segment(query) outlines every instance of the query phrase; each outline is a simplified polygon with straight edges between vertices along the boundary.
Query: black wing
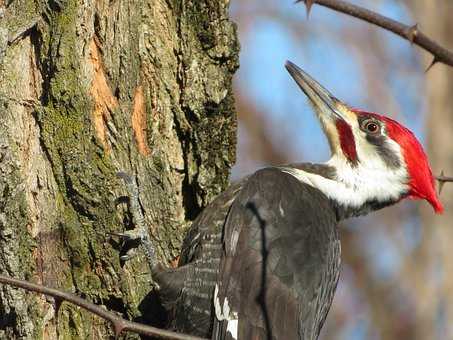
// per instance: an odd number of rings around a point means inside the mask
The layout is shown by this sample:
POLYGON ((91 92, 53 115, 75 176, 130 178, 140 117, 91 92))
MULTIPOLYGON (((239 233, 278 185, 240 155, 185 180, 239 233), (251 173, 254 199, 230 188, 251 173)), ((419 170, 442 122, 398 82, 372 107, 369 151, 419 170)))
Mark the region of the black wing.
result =
POLYGON ((160 285, 159 296, 161 301, 165 308, 170 312, 171 328, 178 331, 208 338, 212 331, 213 315, 213 295, 214 287, 218 277, 220 260, 222 253, 222 233, 232 202, 246 180, 244 180, 233 185, 220 195, 205 209, 201 213, 193 223, 184 241, 183 248, 180 259, 180 267, 175 269, 164 269, 153 274, 153 278, 160 285))
POLYGON ((316 339, 323 324, 332 301, 339 275, 340 259, 340 246, 337 230, 337 223, 334 209, 328 199, 318 190, 298 181, 295 177, 277 168, 268 168, 257 172, 251 176, 234 201, 224 228, 224 251, 218 283, 217 316, 221 319, 226 317, 225 298, 228 303, 230 321, 215 319, 212 339, 234 339, 235 317, 238 321, 236 338, 241 340, 256 339, 276 339, 280 340, 303 339, 316 339))

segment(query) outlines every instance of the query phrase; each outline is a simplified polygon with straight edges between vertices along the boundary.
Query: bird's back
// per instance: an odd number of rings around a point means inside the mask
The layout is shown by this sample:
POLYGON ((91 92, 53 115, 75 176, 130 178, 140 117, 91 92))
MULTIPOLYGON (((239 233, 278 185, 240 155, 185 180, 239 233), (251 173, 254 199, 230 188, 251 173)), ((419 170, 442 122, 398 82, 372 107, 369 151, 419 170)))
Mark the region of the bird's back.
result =
POLYGON ((225 252, 222 258, 218 283, 219 287, 218 301, 221 307, 228 301, 231 320, 220 321, 215 320, 214 339, 225 339, 232 336, 237 329, 237 339, 316 339, 330 307, 338 279, 340 262, 340 244, 338 239, 336 215, 331 202, 318 190, 298 181, 295 177, 277 168, 268 168, 256 172, 244 185, 233 203, 224 229, 224 238, 225 252))
POLYGON ((175 270, 163 272, 159 282, 164 299, 171 302, 173 328, 178 331, 215 339, 228 339, 235 335, 240 339, 316 339, 330 306, 338 278, 339 268, 339 245, 334 208, 326 197, 316 189, 300 182, 294 177, 278 168, 268 168, 259 171, 229 188, 215 199, 195 220, 184 242, 181 258, 181 267, 175 270), (232 334, 232 324, 218 318, 225 310, 216 310, 214 292, 217 284, 217 300, 223 308, 226 297, 231 311, 231 317, 238 316, 237 334, 232 334))

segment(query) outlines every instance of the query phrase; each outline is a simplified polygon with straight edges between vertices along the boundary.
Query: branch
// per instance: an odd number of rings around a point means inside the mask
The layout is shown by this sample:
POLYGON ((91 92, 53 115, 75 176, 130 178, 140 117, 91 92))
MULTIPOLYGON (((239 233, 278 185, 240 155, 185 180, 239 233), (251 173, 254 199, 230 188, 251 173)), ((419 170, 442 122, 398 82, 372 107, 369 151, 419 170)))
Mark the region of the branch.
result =
POLYGON ((59 306, 62 301, 67 301, 80 307, 102 318, 111 322, 114 328, 116 339, 123 331, 130 331, 139 334, 156 337, 162 339, 189 340, 207 340, 202 338, 197 337, 165 330, 126 320, 109 311, 99 306, 72 294, 26 281, 6 276, 0 274, 0 283, 9 285, 42 294, 54 297, 56 301, 56 305, 59 306))
POLYGON ((429 52, 433 55, 433 60, 427 70, 432 67, 435 63, 440 62, 452 67, 453 67, 453 52, 446 49, 420 31, 417 25, 409 26, 359 6, 340 0, 297 0, 296 3, 303 2, 307 5, 307 16, 311 7, 314 3, 331 9, 357 18, 375 25, 392 32, 417 45, 423 49, 429 52))

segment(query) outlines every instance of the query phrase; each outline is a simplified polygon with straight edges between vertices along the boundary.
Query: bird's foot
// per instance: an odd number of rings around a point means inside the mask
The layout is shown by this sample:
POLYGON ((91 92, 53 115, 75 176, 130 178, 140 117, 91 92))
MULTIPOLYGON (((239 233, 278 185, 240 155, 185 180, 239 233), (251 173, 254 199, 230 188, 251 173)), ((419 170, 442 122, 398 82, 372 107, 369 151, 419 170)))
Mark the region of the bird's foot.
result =
POLYGON ((121 261, 127 261, 137 256, 138 253, 137 250, 142 243, 143 236, 143 231, 137 228, 134 229, 125 231, 126 232, 113 232, 109 234, 117 237, 121 240, 123 244, 122 255, 120 255, 121 261))
POLYGON ((113 233, 113 235, 120 237, 131 247, 127 250, 125 255, 120 256, 121 260, 126 261, 136 256, 138 247, 142 246, 146 257, 152 272, 159 264, 155 256, 155 249, 151 241, 147 226, 146 226, 141 206, 139 200, 139 193, 136 178, 124 172, 118 172, 117 176, 123 179, 125 183, 129 198, 129 208, 136 228, 120 233, 113 233))

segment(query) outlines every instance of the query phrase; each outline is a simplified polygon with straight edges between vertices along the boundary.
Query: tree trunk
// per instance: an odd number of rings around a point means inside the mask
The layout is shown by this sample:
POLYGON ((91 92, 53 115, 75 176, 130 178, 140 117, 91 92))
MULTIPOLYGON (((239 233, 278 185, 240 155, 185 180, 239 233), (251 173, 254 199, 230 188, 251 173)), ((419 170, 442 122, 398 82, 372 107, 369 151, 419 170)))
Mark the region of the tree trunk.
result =
MULTIPOLYGON (((416 309, 416 339, 453 339, 453 263, 452 258, 453 222, 453 184, 446 183, 440 197, 445 209, 443 216, 437 216, 427 209, 423 209, 422 213, 423 221, 423 238, 412 264, 416 277, 411 282, 415 282, 416 288, 414 296, 417 302, 416 309)), ((453 134, 453 70, 442 64, 435 64, 426 75, 426 93, 428 100, 427 115, 427 149, 434 171, 438 173, 443 169, 446 175, 453 175, 453 156, 451 143, 453 134)), ((453 12, 453 2, 447 1, 416 0, 418 1, 408 1, 423 31, 448 48, 453 48, 453 25, 450 17, 453 12)), ((432 61, 432 57, 426 55, 424 64, 429 65, 432 61)))
MULTIPOLYGON (((235 160, 236 119, 231 86, 232 76, 238 66, 238 45, 234 25, 228 18, 228 0, 150 0, 144 1, 122 0, 48 0, 0 0, 0 271, 5 274, 73 292, 128 318, 142 321, 154 316, 149 310, 150 299, 144 299, 152 289, 148 267, 142 254, 123 265, 119 261, 120 244, 110 233, 132 228, 126 205, 118 198, 126 193, 123 183, 114 175, 121 170, 137 176, 143 209, 161 260, 170 265, 175 265, 186 229, 201 209, 227 185, 229 170, 235 160)), ((59 310, 51 299, 0 285, 0 338, 16 339, 103 339, 112 334, 109 324, 66 303, 59 310)))

